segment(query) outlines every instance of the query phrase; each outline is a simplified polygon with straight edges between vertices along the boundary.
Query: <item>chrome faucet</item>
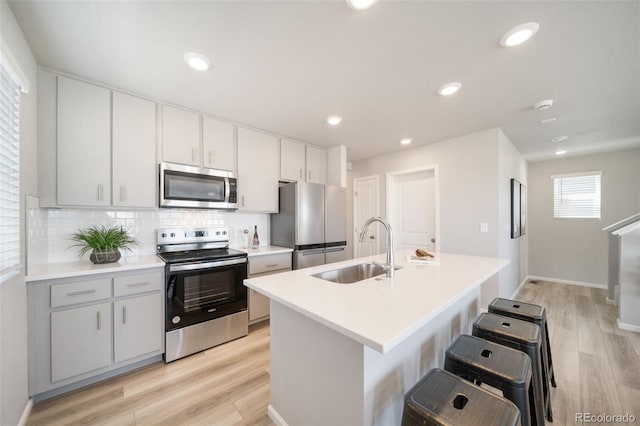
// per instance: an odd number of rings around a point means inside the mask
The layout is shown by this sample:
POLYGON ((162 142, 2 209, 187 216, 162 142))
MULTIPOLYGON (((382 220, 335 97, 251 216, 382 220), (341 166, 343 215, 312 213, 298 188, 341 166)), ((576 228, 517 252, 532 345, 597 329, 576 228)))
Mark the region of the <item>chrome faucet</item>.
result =
POLYGON ((371 217, 364 224, 359 236, 359 241, 363 242, 365 237, 366 231, 369 225, 374 222, 380 222, 385 228, 387 234, 386 239, 387 244, 386 251, 386 263, 384 266, 387 272, 387 277, 392 278, 394 277, 395 269, 394 255, 393 248, 393 234, 391 226, 386 220, 380 217, 371 217))

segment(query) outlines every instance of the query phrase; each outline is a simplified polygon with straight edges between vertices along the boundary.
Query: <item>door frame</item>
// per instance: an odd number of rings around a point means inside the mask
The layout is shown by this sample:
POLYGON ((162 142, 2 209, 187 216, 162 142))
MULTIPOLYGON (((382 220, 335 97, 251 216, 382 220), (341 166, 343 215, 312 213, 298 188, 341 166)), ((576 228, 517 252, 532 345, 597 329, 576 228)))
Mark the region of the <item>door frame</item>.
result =
POLYGON ((441 243, 440 234, 440 200, 439 177, 439 164, 433 164, 422 167, 395 171, 386 173, 386 179, 385 194, 387 217, 389 219, 390 205, 389 189, 391 186, 393 178, 398 176, 423 172, 433 171, 434 179, 434 201, 435 227, 434 231, 435 237, 435 251, 440 252, 441 243))
MULTIPOLYGON (((376 175, 372 175, 355 178, 353 180, 353 195, 352 199, 353 211, 353 251, 353 257, 356 258, 360 257, 360 253, 358 225, 358 216, 359 218, 358 204, 356 199, 357 195, 356 186, 358 182, 368 180, 373 178, 375 181, 375 186, 377 202, 375 203, 374 216, 379 216, 380 205, 379 200, 380 196, 379 183, 379 176, 377 173, 376 175)), ((375 248, 376 246, 376 252, 379 252, 379 241, 376 241, 375 248)))

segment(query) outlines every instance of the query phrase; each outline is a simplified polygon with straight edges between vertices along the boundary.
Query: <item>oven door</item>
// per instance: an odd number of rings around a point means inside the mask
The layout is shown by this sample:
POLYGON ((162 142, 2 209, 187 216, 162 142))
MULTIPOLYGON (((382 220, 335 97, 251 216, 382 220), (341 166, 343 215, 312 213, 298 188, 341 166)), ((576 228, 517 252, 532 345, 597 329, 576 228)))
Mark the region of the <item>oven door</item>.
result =
POLYGON ((214 262, 171 264, 167 265, 166 270, 166 332, 243 311, 247 309, 247 290, 243 283, 247 276, 247 257, 220 260, 214 262))
POLYGON ((217 209, 237 209, 236 181, 235 176, 232 172, 201 168, 190 166, 168 163, 160 163, 160 207, 212 208, 217 209))

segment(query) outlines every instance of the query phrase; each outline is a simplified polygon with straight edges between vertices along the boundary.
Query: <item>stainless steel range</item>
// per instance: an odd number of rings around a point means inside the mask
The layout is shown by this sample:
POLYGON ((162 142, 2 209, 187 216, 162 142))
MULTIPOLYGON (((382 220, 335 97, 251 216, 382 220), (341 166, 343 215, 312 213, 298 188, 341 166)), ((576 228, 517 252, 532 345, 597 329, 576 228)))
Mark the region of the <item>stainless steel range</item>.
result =
POLYGON ((157 230, 157 255, 166 262, 165 272, 166 298, 165 322, 166 340, 165 361, 169 362, 243 336, 248 335, 247 290, 243 283, 247 276, 247 253, 228 248, 229 240, 229 232, 225 227, 190 229, 178 228, 163 228, 157 230))

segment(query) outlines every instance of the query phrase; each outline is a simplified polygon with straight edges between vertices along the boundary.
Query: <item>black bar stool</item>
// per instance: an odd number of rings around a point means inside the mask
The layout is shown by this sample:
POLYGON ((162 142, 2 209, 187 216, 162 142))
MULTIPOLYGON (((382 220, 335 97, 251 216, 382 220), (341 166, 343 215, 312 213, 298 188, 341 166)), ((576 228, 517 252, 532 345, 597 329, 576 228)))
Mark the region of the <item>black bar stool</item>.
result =
POLYGON ((543 306, 512 300, 500 298, 495 298, 488 308, 488 312, 536 323, 541 328, 544 360, 545 367, 552 386, 557 387, 554 373, 549 334, 546 317, 546 311, 543 306))
POLYGON ((520 425, 520 413, 517 407, 510 401, 472 384, 452 374, 441 369, 432 369, 406 394, 401 426, 429 426, 433 425, 442 426, 456 425, 475 426, 497 425, 510 426, 520 425))
POLYGON ((502 391, 505 398, 512 401, 519 409, 521 414, 521 421, 523 426, 544 426, 544 419, 542 415, 538 418, 536 414, 534 389, 532 383, 531 359, 523 352, 476 337, 467 335, 460 335, 447 349, 445 358, 444 369, 469 381, 485 383, 502 391))
POLYGON ((543 366, 543 356, 541 330, 536 324, 512 318, 490 313, 482 313, 473 324, 473 335, 506 346, 525 352, 531 358, 532 368, 532 379, 536 396, 536 411, 542 406, 542 412, 537 411, 537 418, 542 418, 545 412, 547 420, 553 422, 553 417, 547 376, 543 366))

